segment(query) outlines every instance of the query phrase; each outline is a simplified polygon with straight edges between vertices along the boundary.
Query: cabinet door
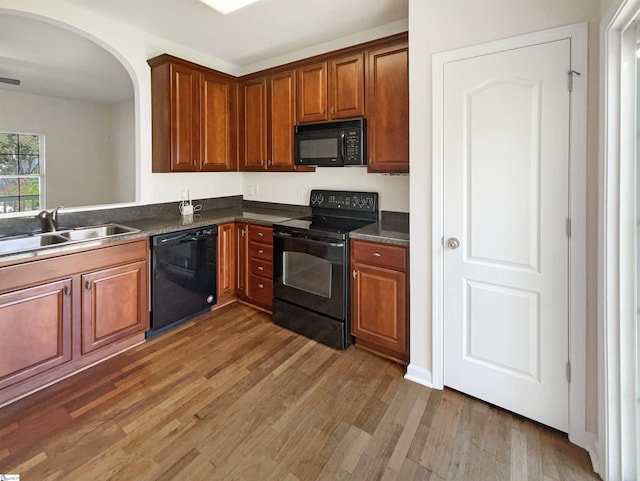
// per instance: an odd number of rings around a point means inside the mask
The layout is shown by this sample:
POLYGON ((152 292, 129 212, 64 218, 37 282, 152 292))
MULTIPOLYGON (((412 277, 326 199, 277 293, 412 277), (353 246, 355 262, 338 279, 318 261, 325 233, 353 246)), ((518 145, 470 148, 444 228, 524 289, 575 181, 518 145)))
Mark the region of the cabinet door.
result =
POLYGON ((287 71, 272 76, 269 81, 269 153, 268 166, 269 170, 294 170, 293 149, 293 139, 295 122, 295 76, 293 71, 287 71))
POLYGON ((170 68, 171 90, 171 171, 199 171, 200 145, 200 72, 179 65, 171 64, 170 68))
POLYGON ((218 242, 217 246, 218 264, 217 291, 217 301, 219 305, 224 304, 233 298, 235 294, 235 260, 236 244, 235 240, 236 234, 236 227, 234 222, 218 224, 218 242))
POLYGON ((406 273, 385 268, 358 263, 353 263, 352 268, 355 274, 352 284, 352 333, 356 338, 356 344, 361 340, 390 351, 385 354, 395 353, 394 357, 405 360, 408 351, 407 340, 407 326, 406 273))
POLYGON ((148 330, 148 293, 147 288, 148 278, 147 261, 140 261, 88 273, 81 276, 82 300, 82 353, 85 354, 137 332, 148 330))
POLYGON ((0 295, 0 389, 44 372, 71 360, 72 355, 71 338, 72 334, 71 321, 72 308, 71 303, 71 279, 65 279, 0 295))
POLYGON ((361 53, 335 59, 330 61, 329 102, 330 105, 329 112, 331 119, 338 119, 364 116, 365 111, 364 102, 364 54, 361 53))
POLYGON ((369 159, 368 172, 409 172, 409 107, 408 84, 408 50, 406 44, 369 51, 368 58, 367 95, 368 133, 368 155, 369 159))
POLYGON ((243 84, 243 129, 242 133, 243 141, 243 147, 242 170, 265 170, 267 158, 267 116, 266 79, 262 78, 250 81, 243 84))
POLYGON ((235 279, 236 285, 236 294, 240 297, 246 297, 247 293, 248 271, 248 223, 236 223, 236 273, 235 279))
POLYGON ((327 62, 318 63, 306 66, 297 69, 297 98, 298 114, 297 119, 299 123, 323 121, 328 119, 327 106, 327 62))
POLYGON ((228 79, 211 74, 203 74, 201 88, 201 130, 200 134, 201 156, 200 170, 205 171, 231 171, 236 170, 237 161, 236 122, 236 83, 228 79))

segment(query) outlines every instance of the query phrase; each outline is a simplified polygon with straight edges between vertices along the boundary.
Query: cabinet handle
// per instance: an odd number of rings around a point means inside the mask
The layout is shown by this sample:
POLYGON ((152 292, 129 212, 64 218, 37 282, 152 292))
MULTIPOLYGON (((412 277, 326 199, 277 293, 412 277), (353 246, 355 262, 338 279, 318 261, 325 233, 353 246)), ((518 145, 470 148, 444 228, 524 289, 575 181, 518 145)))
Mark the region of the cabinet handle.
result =
POLYGON ((245 234, 245 229, 241 229, 241 235, 244 236, 245 234))
POLYGON ((264 235, 264 233, 262 232, 258 232, 258 236, 263 237, 264 235))
POLYGON ((270 159, 269 158, 267 162, 269 166, 270 166, 274 165, 272 164, 272 160, 270 159))
POLYGON ((260 271, 264 271, 264 267, 262 266, 258 266, 258 270, 260 271))
POLYGON ((258 286, 261 290, 262 289, 264 288, 264 284, 258 284, 258 286))
POLYGON ((371 254, 373 255, 371 256, 376 257, 381 257, 381 254, 377 252, 375 252, 371 254))
POLYGON ((69 296, 71 293, 70 288, 68 286, 64 286, 63 292, 65 296, 69 296))
POLYGON ((332 105, 331 110, 331 114, 334 114, 334 108, 332 105))
POLYGON ((90 281, 86 281, 85 284, 85 289, 87 290, 91 290, 92 285, 91 285, 90 281))
POLYGON ((352 270, 352 276, 354 280, 355 278, 356 280, 357 274, 356 270, 352 270))
POLYGON ((265 252, 261 249, 259 249, 258 252, 259 254, 263 254, 265 252))
POLYGON ((325 111, 324 112, 324 108, 321 108, 321 114, 324 115, 325 111))
POLYGON ((264 160, 261 159, 260 164, 262 166, 264 166, 264 160))

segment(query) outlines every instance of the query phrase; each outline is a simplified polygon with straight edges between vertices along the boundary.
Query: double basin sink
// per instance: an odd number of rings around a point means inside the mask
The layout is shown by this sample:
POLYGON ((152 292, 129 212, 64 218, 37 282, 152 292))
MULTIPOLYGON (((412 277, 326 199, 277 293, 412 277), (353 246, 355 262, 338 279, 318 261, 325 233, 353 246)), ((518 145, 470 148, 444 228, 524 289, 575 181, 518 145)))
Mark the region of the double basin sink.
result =
POLYGON ((139 232, 141 230, 118 224, 105 224, 101 225, 88 227, 82 227, 74 229, 45 233, 22 235, 0 238, 0 254, 5 254, 16 253, 48 247, 78 242, 101 239, 126 234, 131 234, 139 232))

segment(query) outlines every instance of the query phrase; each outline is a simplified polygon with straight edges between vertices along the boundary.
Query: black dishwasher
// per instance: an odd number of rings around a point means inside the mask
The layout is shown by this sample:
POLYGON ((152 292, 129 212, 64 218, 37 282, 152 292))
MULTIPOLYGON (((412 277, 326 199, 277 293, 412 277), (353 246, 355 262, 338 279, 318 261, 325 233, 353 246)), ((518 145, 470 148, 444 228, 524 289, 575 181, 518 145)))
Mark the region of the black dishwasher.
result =
POLYGON ((208 310, 216 303, 216 280, 217 274, 216 263, 217 225, 174 232, 151 237, 151 317, 150 328, 145 337, 150 338, 208 310))

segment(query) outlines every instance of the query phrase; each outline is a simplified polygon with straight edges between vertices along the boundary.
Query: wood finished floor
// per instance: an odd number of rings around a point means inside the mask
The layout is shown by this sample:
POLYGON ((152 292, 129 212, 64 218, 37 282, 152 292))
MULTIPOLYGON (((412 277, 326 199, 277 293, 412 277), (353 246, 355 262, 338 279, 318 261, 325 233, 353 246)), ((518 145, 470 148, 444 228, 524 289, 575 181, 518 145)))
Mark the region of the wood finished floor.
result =
POLYGON ((20 473, 22 481, 91 480, 215 480, 270 481, 357 480, 414 481, 469 480, 584 481, 601 479, 592 472, 586 452, 568 442, 566 436, 456 392, 432 390, 403 379, 400 366, 359 349, 338 352, 273 325, 267 315, 237 303, 206 316, 0 410, 0 473, 20 473))

